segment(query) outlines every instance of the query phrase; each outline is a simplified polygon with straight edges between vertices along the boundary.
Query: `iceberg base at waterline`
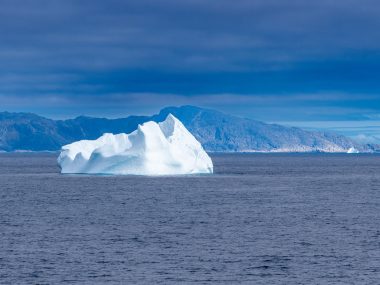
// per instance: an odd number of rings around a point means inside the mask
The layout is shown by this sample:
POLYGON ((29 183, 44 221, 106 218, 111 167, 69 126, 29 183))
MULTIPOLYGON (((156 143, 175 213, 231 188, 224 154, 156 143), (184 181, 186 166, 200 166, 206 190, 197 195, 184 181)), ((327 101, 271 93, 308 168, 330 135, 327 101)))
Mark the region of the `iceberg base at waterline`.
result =
POLYGON ((163 122, 158 123, 150 121, 138 126, 137 130, 134 131, 129 134, 113 134, 107 133, 95 140, 82 140, 63 146, 60 154, 58 158, 58 163, 61 168, 61 173, 72 174, 97 174, 136 175, 172 175, 195 174, 204 174, 213 173, 213 164, 211 159, 201 145, 176 117, 170 114, 163 122))

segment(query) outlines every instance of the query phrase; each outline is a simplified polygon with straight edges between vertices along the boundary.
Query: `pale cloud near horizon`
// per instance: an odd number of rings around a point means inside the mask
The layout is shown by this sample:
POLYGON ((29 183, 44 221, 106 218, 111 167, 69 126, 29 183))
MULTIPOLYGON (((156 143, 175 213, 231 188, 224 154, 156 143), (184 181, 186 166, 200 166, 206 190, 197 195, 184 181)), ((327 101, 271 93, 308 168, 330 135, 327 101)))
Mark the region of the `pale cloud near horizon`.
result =
POLYGON ((321 118, 327 122, 332 117, 336 120, 344 120, 349 115, 356 120, 376 120, 377 110, 369 108, 355 108, 356 102, 372 101, 376 99, 376 95, 364 94, 324 93, 308 94, 304 93, 280 95, 272 94, 231 94, 227 93, 217 94, 202 94, 189 96, 180 94, 170 94, 138 92, 134 93, 88 94, 84 93, 75 95, 62 93, 50 94, 15 96, 10 96, 0 93, 0 104, 3 110, 23 112, 30 111, 51 117, 71 117, 81 115, 87 115, 107 117, 116 117, 140 114, 148 115, 157 112, 162 108, 172 105, 176 106, 183 105, 194 105, 218 110, 238 116, 267 121, 289 121, 289 119, 299 121, 317 121, 321 118), (329 104, 333 101, 343 105, 329 104), (56 111, 61 108, 62 113, 56 111))
POLYGON ((341 134, 351 138, 361 143, 380 143, 380 120, 379 120, 345 121, 290 121, 286 122, 286 121, 275 122, 283 125, 299 127, 308 130, 327 131, 341 134))

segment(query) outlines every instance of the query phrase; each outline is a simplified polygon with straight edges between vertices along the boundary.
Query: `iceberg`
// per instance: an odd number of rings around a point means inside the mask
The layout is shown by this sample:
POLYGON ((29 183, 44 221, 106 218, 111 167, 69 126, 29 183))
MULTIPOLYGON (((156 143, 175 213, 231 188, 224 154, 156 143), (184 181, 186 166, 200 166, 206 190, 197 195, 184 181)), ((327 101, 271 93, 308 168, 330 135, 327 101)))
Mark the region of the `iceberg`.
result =
POLYGON ((352 147, 346 152, 349 154, 355 154, 359 153, 359 152, 356 148, 352 147))
POLYGON ((163 122, 158 123, 150 121, 138 126, 136 130, 128 134, 123 133, 119 134, 106 133, 96 140, 82 140, 63 146, 57 161, 61 169, 61 173, 72 174, 76 173, 89 174, 146 175, 171 175, 192 174, 213 173, 213 164, 211 159, 205 151, 202 146, 177 118, 169 114, 163 122))

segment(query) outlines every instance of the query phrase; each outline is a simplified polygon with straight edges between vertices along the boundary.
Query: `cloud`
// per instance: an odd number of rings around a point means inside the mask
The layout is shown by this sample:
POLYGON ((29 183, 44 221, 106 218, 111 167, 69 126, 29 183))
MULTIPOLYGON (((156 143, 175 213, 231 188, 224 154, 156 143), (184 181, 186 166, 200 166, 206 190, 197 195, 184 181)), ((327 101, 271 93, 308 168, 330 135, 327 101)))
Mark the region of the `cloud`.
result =
POLYGON ((282 117, 286 120, 340 118, 362 118, 364 113, 373 114, 380 108, 380 73, 380 39, 377 35, 380 25, 380 4, 373 0, 332 0, 310 1, 240 0, 231 2, 227 0, 190 0, 176 1, 170 0, 110 1, 94 0, 3 0, 0 11, 0 104, 3 109, 20 110, 33 110, 54 115, 71 115, 77 113, 116 115, 133 111, 150 112, 165 105, 192 104, 218 108, 228 112, 263 119, 277 120, 282 117))
POLYGON ((355 140, 361 143, 371 143, 380 144, 380 120, 362 120, 360 121, 356 120, 348 121, 340 120, 338 121, 303 121, 281 122, 282 124, 290 126, 295 126, 300 127, 307 130, 319 130, 328 131, 342 134, 355 140))
POLYGON ((290 120, 294 121, 339 120, 368 120, 367 114, 373 111, 370 107, 356 106, 360 101, 367 100, 369 105, 374 102, 374 97, 368 94, 364 96, 338 93, 334 94, 325 93, 275 94, 235 94, 231 93, 193 94, 134 92, 125 93, 119 92, 94 94, 85 90, 92 91, 91 87, 82 86, 82 91, 74 96, 70 92, 34 94, 27 94, 16 96, 8 96, 4 93, 0 93, 0 100, 2 108, 11 111, 32 111, 50 117, 71 117, 79 115, 85 115, 115 117, 123 117, 133 114, 150 114, 158 112, 161 108, 171 105, 195 105, 219 110, 239 116, 271 122, 285 123, 290 120))
POLYGON ((0 50, 0 58, 7 61, 9 67, 16 69, 22 68, 21 63, 34 64, 35 67, 48 68, 75 68, 91 70, 95 68, 106 70, 114 68, 158 68, 196 70, 200 69, 215 70, 248 70, 288 67, 291 63, 318 58, 322 59, 359 50, 377 51, 380 45, 376 32, 380 26, 379 12, 380 6, 376 1, 366 0, 359 2, 353 0, 321 1, 308 2, 297 0, 283 2, 262 0, 250 1, 244 0, 232 2, 225 0, 199 1, 195 0, 175 1, 160 0, 122 1, 77 1, 73 0, 33 1, 2 1, 2 8, 0 14, 0 32, 2 43, 0 50))

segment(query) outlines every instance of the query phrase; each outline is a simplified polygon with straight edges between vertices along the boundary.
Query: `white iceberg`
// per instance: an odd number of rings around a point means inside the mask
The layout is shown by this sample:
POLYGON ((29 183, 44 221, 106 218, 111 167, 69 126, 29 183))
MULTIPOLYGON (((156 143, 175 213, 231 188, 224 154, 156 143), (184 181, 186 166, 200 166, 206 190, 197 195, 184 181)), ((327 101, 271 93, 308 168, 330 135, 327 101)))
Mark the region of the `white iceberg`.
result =
POLYGON ((359 152, 356 148, 352 147, 346 152, 349 154, 355 154, 359 153, 359 152))
POLYGON ((169 114, 164 122, 158 123, 150 121, 138 126, 137 130, 134 131, 129 134, 113 134, 107 133, 95 140, 82 140, 63 146, 60 154, 58 158, 58 163, 61 168, 61 173, 115 174, 124 175, 130 174, 135 175, 169 175, 190 174, 213 173, 213 164, 211 159, 201 145, 176 117, 169 114))

